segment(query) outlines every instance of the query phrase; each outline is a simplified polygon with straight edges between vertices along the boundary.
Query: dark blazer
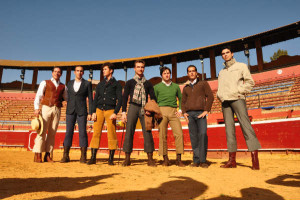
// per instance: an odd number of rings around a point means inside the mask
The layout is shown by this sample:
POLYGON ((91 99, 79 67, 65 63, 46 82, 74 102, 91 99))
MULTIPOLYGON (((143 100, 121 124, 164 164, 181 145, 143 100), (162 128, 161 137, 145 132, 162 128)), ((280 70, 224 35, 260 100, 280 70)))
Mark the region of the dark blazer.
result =
POLYGON ((75 80, 73 80, 69 81, 67 85, 68 93, 68 98, 67 105, 66 114, 71 115, 75 113, 80 116, 83 115, 92 114, 92 105, 93 101, 92 92, 92 86, 90 82, 86 80, 82 79, 82 82, 78 91, 79 92, 75 92, 73 87, 74 83, 75 80), (86 99, 88 96, 89 106, 89 112, 87 112, 87 103, 86 99))
POLYGON ((120 83, 113 77, 107 82, 105 77, 104 81, 99 82, 97 86, 93 104, 93 113, 97 112, 96 111, 96 107, 102 110, 109 110, 114 109, 114 114, 118 114, 122 104, 122 87, 120 83))

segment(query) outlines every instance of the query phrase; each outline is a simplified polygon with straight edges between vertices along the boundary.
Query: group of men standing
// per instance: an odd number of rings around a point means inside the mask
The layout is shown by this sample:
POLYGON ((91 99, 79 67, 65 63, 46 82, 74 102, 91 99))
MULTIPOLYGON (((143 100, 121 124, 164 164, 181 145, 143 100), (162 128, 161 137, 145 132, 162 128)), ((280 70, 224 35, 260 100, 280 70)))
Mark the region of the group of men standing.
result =
MULTIPOLYGON (((184 152, 182 127, 179 119, 182 115, 188 123, 190 139, 193 151, 193 163, 189 166, 206 168, 210 165, 206 162, 208 142, 207 131, 207 116, 211 109, 214 97, 209 84, 205 81, 199 79, 196 66, 192 65, 187 67, 188 80, 181 94, 179 85, 171 81, 171 70, 167 67, 160 67, 160 74, 163 81, 153 87, 144 75, 145 63, 142 59, 134 62, 135 75, 132 80, 127 81, 122 96, 122 88, 119 82, 113 77, 114 67, 112 63, 103 63, 102 71, 105 78, 97 86, 93 102, 91 83, 82 78, 84 71, 83 67, 79 66, 75 67, 75 80, 70 81, 65 87, 59 80, 62 73, 60 68, 54 67, 52 74, 52 79, 41 82, 34 103, 36 116, 41 114, 45 125, 43 132, 36 137, 33 152, 35 152, 35 162, 42 162, 42 152, 46 152, 43 162, 53 162, 52 157, 55 133, 57 129, 63 100, 67 101, 66 121, 67 125, 64 143, 64 153, 61 162, 70 162, 69 153, 72 143, 75 123, 78 122, 81 154, 80 162, 87 163, 86 155, 88 144, 86 129, 87 120, 94 120, 94 133, 90 144, 91 152, 91 158, 87 164, 96 164, 96 155, 99 147, 103 125, 106 120, 107 126, 109 156, 108 164, 113 165, 114 154, 118 146, 116 134, 116 120, 117 114, 122 106, 122 115, 121 119, 126 125, 126 131, 123 148, 125 155, 123 166, 131 165, 130 155, 133 149, 133 141, 136 125, 139 118, 144 138, 144 149, 148 157, 148 166, 157 166, 153 159, 154 143, 151 130, 146 130, 145 123, 145 116, 150 115, 144 108, 149 99, 154 100, 158 104, 162 117, 159 127, 159 155, 163 156, 163 166, 170 166, 167 143, 168 123, 172 129, 174 135, 176 150, 176 165, 182 167, 186 165, 181 161, 181 156, 184 152), (89 99, 89 110, 87 110, 86 98, 89 99), (42 111, 38 110, 42 103, 42 111), (129 106, 127 111, 128 101, 129 106), (47 129, 48 133, 46 138, 47 129)), ((222 103, 222 108, 226 129, 227 144, 229 153, 229 161, 220 167, 227 168, 237 167, 235 159, 237 148, 235 136, 234 113, 239 121, 249 150, 252 156, 252 169, 259 169, 258 156, 259 143, 249 120, 245 100, 245 94, 251 91, 254 83, 246 64, 236 62, 229 46, 222 50, 225 68, 220 71, 219 78, 219 83, 217 95, 222 103)))

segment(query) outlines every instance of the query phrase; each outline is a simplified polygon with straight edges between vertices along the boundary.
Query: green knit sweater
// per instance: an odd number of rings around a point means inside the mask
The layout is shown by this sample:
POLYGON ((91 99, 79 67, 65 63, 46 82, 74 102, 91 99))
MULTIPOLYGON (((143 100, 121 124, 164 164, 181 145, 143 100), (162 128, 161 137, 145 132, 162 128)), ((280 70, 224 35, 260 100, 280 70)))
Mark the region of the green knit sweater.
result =
POLYGON ((170 86, 166 86, 165 84, 161 82, 161 83, 155 85, 154 88, 155 95, 157 99, 157 102, 159 106, 167 106, 177 108, 177 97, 179 101, 179 109, 181 109, 181 100, 182 96, 181 91, 179 85, 175 83, 171 83, 171 85, 170 86))

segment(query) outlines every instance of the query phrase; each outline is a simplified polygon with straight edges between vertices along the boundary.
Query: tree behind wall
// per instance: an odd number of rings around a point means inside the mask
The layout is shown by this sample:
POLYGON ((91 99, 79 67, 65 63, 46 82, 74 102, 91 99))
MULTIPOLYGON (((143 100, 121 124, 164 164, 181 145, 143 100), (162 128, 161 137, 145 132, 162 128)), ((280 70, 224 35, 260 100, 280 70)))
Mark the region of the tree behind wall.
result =
POLYGON ((277 60, 280 56, 287 55, 288 55, 288 54, 287 50, 279 49, 278 49, 276 53, 275 51, 272 57, 270 57, 271 62, 272 61, 273 61, 277 60))

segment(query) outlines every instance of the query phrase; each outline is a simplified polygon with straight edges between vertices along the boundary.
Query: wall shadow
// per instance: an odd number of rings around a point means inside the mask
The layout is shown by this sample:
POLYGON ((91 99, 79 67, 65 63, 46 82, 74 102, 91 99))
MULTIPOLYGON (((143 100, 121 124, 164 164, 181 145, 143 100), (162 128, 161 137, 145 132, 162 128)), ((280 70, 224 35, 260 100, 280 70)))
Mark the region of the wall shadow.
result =
POLYGON ((69 199, 74 200, 107 200, 120 199, 124 200, 127 199, 138 200, 136 199, 145 200, 159 200, 157 199, 166 200, 186 200, 193 199, 203 194, 208 188, 208 186, 202 183, 188 177, 170 177, 173 178, 178 178, 178 180, 169 181, 162 184, 156 188, 152 188, 142 191, 138 190, 125 192, 112 193, 108 194, 98 195, 84 196, 77 198, 69 198, 62 196, 57 196, 49 198, 43 199, 44 200, 56 199, 65 200, 69 199))
POLYGON ((287 186, 294 187, 300 187, 300 172, 298 173, 294 174, 296 175, 291 174, 287 174, 278 176, 277 177, 266 181, 266 183, 277 185, 287 186))
POLYGON ((110 174, 108 175, 102 175, 91 177, 77 177, 73 178, 69 177, 61 177, 39 178, 6 178, 0 179, 0 199, 2 199, 15 195, 34 192, 51 192, 72 191, 81 190, 98 184, 102 184, 105 182, 98 182, 111 177, 118 174, 110 174))

